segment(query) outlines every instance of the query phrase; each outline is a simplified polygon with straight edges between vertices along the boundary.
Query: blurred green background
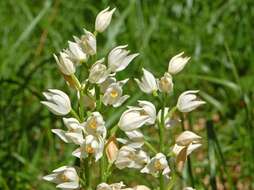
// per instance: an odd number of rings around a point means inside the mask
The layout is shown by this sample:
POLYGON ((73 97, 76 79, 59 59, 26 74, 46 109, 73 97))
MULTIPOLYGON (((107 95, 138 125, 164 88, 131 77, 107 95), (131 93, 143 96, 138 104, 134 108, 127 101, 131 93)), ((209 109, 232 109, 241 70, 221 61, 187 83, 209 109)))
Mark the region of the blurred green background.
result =
MULTIPOLYGON (((80 36, 83 28, 93 31, 94 20, 98 12, 108 6, 117 8, 110 26, 106 32, 99 36, 98 43, 101 56, 117 45, 128 44, 132 52, 139 52, 140 56, 127 68, 128 77, 140 76, 142 66, 160 76, 166 71, 168 62, 172 56, 182 51, 192 57, 191 61, 182 73, 175 78, 175 95, 186 89, 201 89, 200 96, 208 102, 201 112, 193 113, 191 120, 186 124, 203 137, 203 149, 191 155, 193 178, 192 182, 188 177, 183 179, 184 183, 188 185, 193 185, 198 189, 254 189, 254 124, 253 120, 254 48, 254 0, 183 0, 179 1, 169 0, 72 0, 0 0, 0 93, 1 97, 0 102, 1 115, 0 126, 0 189, 6 190, 27 189, 56 189, 53 185, 41 180, 42 176, 49 173, 53 169, 65 164, 71 164, 75 161, 71 154, 73 147, 63 143, 51 133, 50 129, 62 126, 61 120, 48 112, 39 102, 42 98, 41 92, 49 88, 59 88, 68 92, 64 81, 58 71, 52 55, 67 46, 67 41, 72 39, 73 35, 80 36)), ((134 83, 130 82, 128 90, 133 93, 134 83)), ((135 102, 141 95, 132 96, 130 102, 135 102)), ((149 183, 141 175, 139 182, 149 183)), ((111 123, 117 122, 117 117, 109 119, 111 123)), ((123 71, 119 76, 123 78, 127 75, 123 71)), ((137 179, 130 174, 129 181, 137 179)))

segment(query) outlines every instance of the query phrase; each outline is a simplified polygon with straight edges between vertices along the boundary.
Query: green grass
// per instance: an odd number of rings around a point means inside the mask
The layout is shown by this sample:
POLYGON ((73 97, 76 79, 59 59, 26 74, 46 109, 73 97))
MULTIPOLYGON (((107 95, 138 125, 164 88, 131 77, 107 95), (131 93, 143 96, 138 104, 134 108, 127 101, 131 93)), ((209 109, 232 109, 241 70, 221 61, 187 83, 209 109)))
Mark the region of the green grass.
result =
MULTIPOLYGON (((200 89, 202 97, 209 103, 199 112, 191 114, 194 130, 203 137, 203 149, 191 156, 192 165, 195 187, 199 189, 215 189, 218 183, 224 185, 229 189, 254 189, 254 183, 254 124, 253 119, 254 77, 254 56, 253 52, 254 30, 253 24, 254 16, 254 0, 230 0, 224 1, 216 0, 212 1, 196 0, 177 1, 169 0, 146 0, 112 1, 78 0, 74 1, 64 0, 48 0, 42 1, 20 0, 1 0, 0 5, 0 88, 0 109, 1 113, 0 126, 0 189, 8 190, 15 189, 54 189, 54 185, 41 181, 41 177, 55 168, 64 164, 71 164, 75 162, 74 158, 70 155, 73 147, 65 145, 51 133, 50 129, 62 126, 61 120, 48 112, 39 102, 42 98, 40 93, 48 88, 67 89, 57 69, 52 54, 64 48, 73 35, 81 35, 83 27, 92 31, 93 23, 98 12, 108 6, 117 7, 111 26, 104 34, 99 36, 100 57, 104 55, 112 48, 121 44, 129 44, 129 48, 134 52, 139 52, 140 56, 129 66, 127 70, 131 77, 139 76, 142 66, 153 72, 158 76, 162 75, 167 68, 168 61, 174 55, 182 51, 191 56, 192 60, 183 73, 177 76, 175 80, 175 95, 186 89, 200 89), (205 120, 205 127, 194 127, 201 119, 205 120), (219 121, 214 119, 215 115, 219 115, 219 121)), ((126 183, 131 184, 135 177, 130 173, 126 183)), ((108 124, 117 123, 117 117, 109 119, 108 124)), ((188 176, 184 176, 184 183, 191 184, 188 176)), ((128 90, 132 93, 134 83, 130 82, 128 90)), ((131 100, 135 102, 141 95, 137 94, 131 100)), ((125 174, 121 173, 118 178, 125 179, 125 174)), ((124 78, 126 74, 122 71, 119 78, 124 78)), ((140 180, 146 182, 141 175, 140 180)))

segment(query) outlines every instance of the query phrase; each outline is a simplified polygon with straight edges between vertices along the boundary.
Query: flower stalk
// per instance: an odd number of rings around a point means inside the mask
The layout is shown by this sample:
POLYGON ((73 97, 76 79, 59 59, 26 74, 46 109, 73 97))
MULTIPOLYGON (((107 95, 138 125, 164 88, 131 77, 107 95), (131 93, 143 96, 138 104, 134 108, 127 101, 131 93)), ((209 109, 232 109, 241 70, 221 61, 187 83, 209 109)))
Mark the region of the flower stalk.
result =
POLYGON ((91 156, 89 156, 84 162, 85 168, 85 172, 86 186, 87 190, 92 190, 92 185, 91 187, 92 183, 91 185, 92 180, 92 176, 91 167, 92 169, 91 164, 92 164, 91 160, 91 156))
POLYGON ((81 121, 81 120, 78 114, 77 114, 75 110, 71 109, 70 114, 75 118, 80 121, 81 121))
POLYGON ((143 76, 136 80, 136 88, 146 94, 150 94, 150 100, 138 100, 136 105, 127 106, 126 110, 120 115, 118 123, 114 126, 106 126, 109 115, 112 109, 116 109, 113 113, 117 115, 118 110, 116 108, 121 107, 135 93, 125 94, 124 89, 130 78, 118 80, 118 72, 125 70, 139 54, 128 50, 128 45, 120 45, 115 47, 107 54, 99 58, 100 52, 97 48, 97 41, 96 36, 103 32, 108 28, 115 10, 108 7, 100 12, 97 16, 93 33, 85 29, 81 37, 74 36, 74 42, 68 40, 68 48, 61 51, 58 56, 54 55, 58 67, 69 87, 76 90, 78 101, 78 107, 75 111, 68 95, 61 90, 51 89, 43 93, 46 100, 41 102, 54 114, 62 117, 66 129, 51 129, 64 143, 73 144, 78 147, 72 152, 72 156, 79 158, 80 162, 79 167, 63 166, 52 171, 53 172, 42 179, 55 183, 57 188, 73 190, 77 189, 94 190, 149 190, 147 186, 142 185, 126 188, 123 182, 107 184, 108 180, 114 175, 113 170, 117 168, 122 171, 126 168, 138 170, 141 176, 144 172, 151 175, 157 180, 156 186, 151 189, 169 190, 174 187, 177 171, 171 171, 170 167, 178 168, 180 173, 186 161, 190 167, 190 160, 186 157, 196 149, 201 146, 200 141, 201 137, 190 131, 184 131, 182 118, 183 131, 175 140, 175 144, 172 151, 170 146, 173 140, 166 140, 166 134, 170 134, 170 139, 175 139, 170 131, 176 122, 174 116, 176 111, 183 113, 191 112, 206 103, 197 98, 198 90, 189 90, 182 93, 173 107, 170 110, 167 99, 172 95, 174 86, 173 77, 183 70, 190 58, 185 56, 181 53, 173 57, 169 62, 168 69, 158 77, 143 67, 143 76), (153 140, 153 135, 148 141, 143 132, 147 128, 154 128, 160 138, 153 140), (75 73, 78 68, 88 77, 78 80, 75 73), (97 185, 92 179, 99 179, 97 185), (154 104, 155 100, 159 100, 158 104, 154 104), (66 114, 72 117, 65 118, 66 114))

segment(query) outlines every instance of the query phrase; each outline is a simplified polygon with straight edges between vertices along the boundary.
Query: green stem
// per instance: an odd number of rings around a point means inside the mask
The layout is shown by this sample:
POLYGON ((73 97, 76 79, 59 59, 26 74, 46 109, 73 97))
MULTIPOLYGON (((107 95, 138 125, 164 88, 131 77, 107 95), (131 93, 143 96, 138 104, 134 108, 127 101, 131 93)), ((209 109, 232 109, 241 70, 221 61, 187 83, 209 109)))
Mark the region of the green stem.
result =
POLYGON ((103 154, 102 158, 100 160, 100 178, 101 182, 106 182, 106 167, 105 169, 106 165, 105 154, 103 154))
POLYGON ((165 125, 164 127, 165 123, 164 115, 165 109, 165 104, 164 97, 163 95, 161 102, 162 106, 161 111, 160 122, 158 123, 159 127, 159 131, 160 145, 160 150, 163 154, 164 152, 164 133, 165 125))
POLYGON ((177 175, 175 174, 173 174, 171 179, 167 187, 167 190, 171 190, 173 187, 176 181, 177 177, 177 175))
POLYGON ((96 106, 98 111, 102 110, 101 109, 101 101, 100 94, 100 90, 99 86, 95 86, 96 98, 97 104, 96 102, 97 106, 96 106))
POLYGON ((192 171, 192 166, 190 157, 187 158, 188 173, 190 178, 191 186, 194 187, 195 187, 195 185, 192 171))
POLYGON ((85 163, 85 172, 86 184, 87 190, 92 190, 91 183, 92 178, 92 174, 90 169, 92 168, 91 165, 91 158, 92 158, 89 154, 89 157, 85 160, 84 165, 85 163))
POLYGON ((154 146, 147 141, 145 139, 144 143, 147 147, 148 149, 149 147, 149 151, 150 150, 154 153, 156 154, 157 152, 154 146))
POLYGON ((167 118, 172 119, 173 115, 177 109, 176 105, 175 107, 174 107, 170 110, 166 116, 166 118, 169 117, 167 118))
MULTIPOLYGON (((187 160, 188 172, 191 184, 191 185, 194 189, 195 185, 195 182, 192 170, 192 165, 190 157, 188 157, 187 160)), ((190 130, 192 130, 192 120, 190 116, 191 115, 188 115, 188 119, 190 130)))
POLYGON ((73 80, 74 81, 76 86, 78 90, 82 90, 80 89, 82 88, 80 83, 76 76, 73 74, 71 75, 70 75, 73 80))
POLYGON ((119 127, 120 126, 116 125, 112 128, 111 128, 110 132, 110 136, 114 136, 115 135, 119 128, 119 127))
MULTIPOLYGON (((188 176, 192 187, 196 187, 195 186, 194 180, 192 172, 191 161, 189 157, 187 159, 187 166, 188 176)), ((181 120, 182 131, 185 131, 184 124, 184 116, 185 115, 181 114, 181 118, 182 122, 181 120)), ((191 122, 191 118, 189 117, 188 116, 189 126, 190 124, 190 129, 192 130, 191 122)))
POLYGON ((164 190, 164 176, 163 176, 161 171, 159 178, 160 186, 160 190, 164 190))
POLYGON ((105 182, 107 182, 109 175, 110 177, 111 172, 111 168, 113 165, 113 163, 109 163, 106 170, 105 177, 105 182))
POLYGON ((80 90, 79 93, 80 93, 79 106, 79 114, 80 118, 82 121, 83 123, 84 119, 84 102, 83 101, 84 95, 82 90, 80 90))
POLYGON ((79 121, 81 122, 79 115, 72 109, 71 108, 70 114, 74 117, 79 121))
POLYGON ((84 161, 82 157, 80 157, 80 173, 79 174, 81 186, 85 188, 86 187, 85 176, 85 172, 84 172, 85 170, 84 166, 85 166, 83 161, 84 161))

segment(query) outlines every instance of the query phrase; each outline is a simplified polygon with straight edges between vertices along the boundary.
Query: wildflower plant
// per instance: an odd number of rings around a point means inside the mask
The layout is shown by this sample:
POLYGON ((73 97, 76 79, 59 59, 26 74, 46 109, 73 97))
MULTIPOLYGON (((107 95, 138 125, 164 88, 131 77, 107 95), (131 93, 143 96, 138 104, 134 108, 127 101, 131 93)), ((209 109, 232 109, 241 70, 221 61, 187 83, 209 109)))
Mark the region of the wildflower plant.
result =
MULTIPOLYGON (((136 80, 137 88, 144 93, 152 95, 154 102, 140 99, 135 106, 129 106, 122 114, 117 125, 106 127, 107 118, 101 113, 108 107, 120 107, 131 96, 124 93, 123 88, 130 79, 116 80, 117 73, 124 70, 138 55, 138 53, 132 53, 127 49, 127 45, 116 46, 104 57, 97 58, 97 43, 96 36, 105 31, 109 25, 115 9, 110 10, 109 7, 97 14, 94 33, 84 29, 84 34, 80 37, 74 37, 74 41, 68 41, 68 48, 61 51, 58 55, 54 55, 58 68, 69 87, 76 90, 78 102, 78 107, 76 111, 68 95, 61 90, 51 89, 43 93, 46 100, 41 102, 54 114, 62 117, 65 129, 52 129, 53 133, 57 135, 64 143, 71 143, 76 145, 76 149, 71 154, 79 159, 79 166, 61 166, 42 178, 55 184, 57 188, 65 189, 106 190, 139 190, 154 189, 167 190, 173 187, 178 173, 182 172, 187 156, 200 146, 201 137, 193 132, 185 130, 175 138, 170 136, 171 142, 175 142, 170 144, 166 138, 166 132, 182 121, 174 116, 178 113, 188 113, 205 103, 197 98, 198 90, 188 90, 180 95, 175 106, 169 108, 166 102, 172 95, 174 85, 172 77, 182 71, 190 58, 185 56, 181 53, 173 57, 169 62, 168 69, 162 76, 157 78, 148 70, 143 68, 143 76, 136 80), (126 168, 138 170, 141 175, 150 175, 154 177, 155 185, 149 188, 141 184, 134 187, 126 187, 123 182, 107 183, 114 173, 116 167, 122 172, 126 168), (147 126, 157 131, 159 140, 145 137, 147 126), (75 74, 78 69, 87 73, 86 79, 78 79, 75 74), (118 135, 121 130, 124 137, 118 135), (100 173, 95 172, 98 166, 100 173), (94 182, 95 176, 99 179, 94 182)), ((184 189, 193 189, 188 186, 184 189)))

